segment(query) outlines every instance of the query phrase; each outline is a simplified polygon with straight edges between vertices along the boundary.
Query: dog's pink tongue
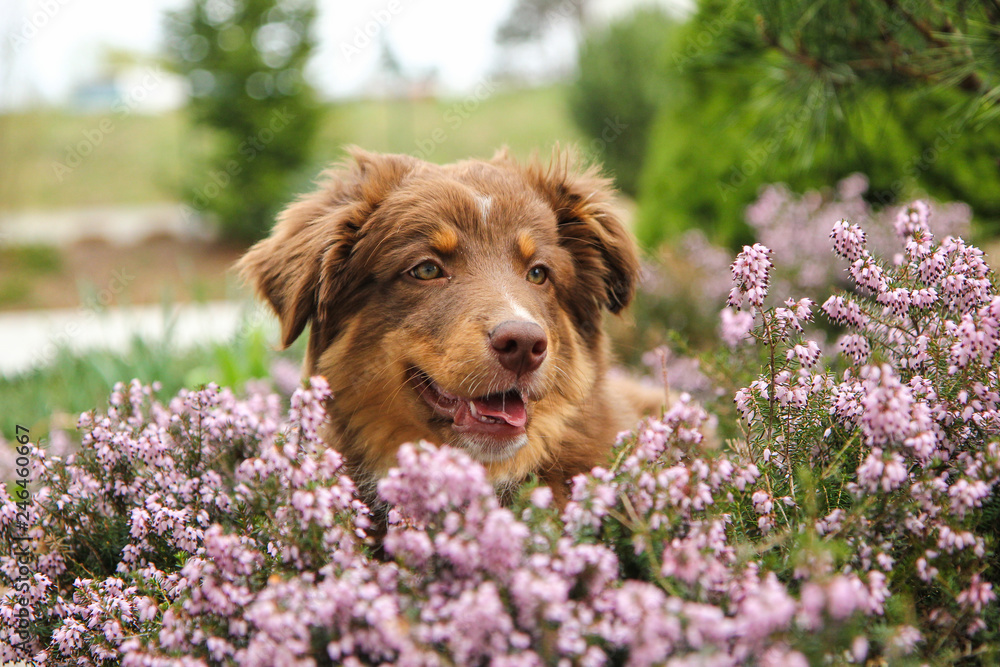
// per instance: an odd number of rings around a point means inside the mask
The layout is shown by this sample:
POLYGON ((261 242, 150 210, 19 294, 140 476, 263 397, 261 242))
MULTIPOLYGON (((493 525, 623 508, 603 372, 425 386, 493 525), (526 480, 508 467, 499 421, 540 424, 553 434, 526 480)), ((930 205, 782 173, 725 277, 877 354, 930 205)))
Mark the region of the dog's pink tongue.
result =
POLYGON ((512 426, 519 427, 524 426, 527 420, 526 409, 524 402, 520 395, 515 392, 511 392, 503 394, 496 394, 482 398, 471 400, 475 405, 476 410, 479 414, 501 419, 512 426))

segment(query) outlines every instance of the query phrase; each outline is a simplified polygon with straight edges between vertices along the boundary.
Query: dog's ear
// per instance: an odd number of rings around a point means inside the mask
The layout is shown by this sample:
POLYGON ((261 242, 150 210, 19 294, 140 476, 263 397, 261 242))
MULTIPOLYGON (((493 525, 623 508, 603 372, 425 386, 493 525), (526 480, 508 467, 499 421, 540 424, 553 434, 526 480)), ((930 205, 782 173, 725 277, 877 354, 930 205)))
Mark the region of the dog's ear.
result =
MULTIPOLYGON (((571 154, 556 149, 548 166, 544 166, 535 159, 524 168, 527 178, 550 204, 555 214, 561 243, 573 256, 577 264, 577 281, 582 292, 593 295, 596 301, 593 310, 599 311, 602 305, 617 314, 632 301, 639 272, 639 260, 634 240, 615 211, 613 200, 615 191, 610 180, 601 176, 597 167, 577 169, 571 154)), ((595 319, 598 312, 590 312, 595 319)))
POLYGON ((244 279, 254 285, 257 294, 271 305, 280 322, 282 347, 287 347, 297 339, 312 319, 313 325, 309 353, 322 351, 334 332, 334 316, 364 278, 359 272, 350 270, 348 263, 352 249, 365 223, 386 196, 416 164, 416 160, 407 156, 374 154, 351 148, 348 162, 323 173, 319 189, 289 205, 279 216, 270 236, 254 245, 238 262, 237 268, 244 279))

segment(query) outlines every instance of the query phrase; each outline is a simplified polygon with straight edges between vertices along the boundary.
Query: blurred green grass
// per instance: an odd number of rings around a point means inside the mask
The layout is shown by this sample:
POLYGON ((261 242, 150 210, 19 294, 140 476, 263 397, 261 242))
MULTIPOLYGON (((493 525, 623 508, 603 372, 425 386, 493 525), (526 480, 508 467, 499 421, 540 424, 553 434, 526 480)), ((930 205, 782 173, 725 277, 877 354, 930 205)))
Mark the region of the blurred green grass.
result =
POLYGON ((319 157, 327 159, 339 155, 339 148, 346 144, 356 144, 366 149, 383 152, 421 153, 431 162, 444 163, 471 157, 490 157, 499 146, 507 145, 516 156, 527 157, 536 149, 546 156, 554 142, 569 143, 580 142, 584 137, 573 123, 568 110, 565 85, 542 88, 500 91, 482 100, 475 95, 463 98, 352 102, 333 107, 320 130, 317 142, 319 157))
POLYGON ((30 112, 0 115, 0 209, 55 208, 72 206, 123 205, 175 199, 172 188, 181 175, 188 147, 182 138, 188 134, 182 114, 174 113, 156 116, 133 114, 119 118, 111 113, 100 115, 80 115, 52 110, 38 110, 30 112), (79 165, 59 174, 59 164, 75 163, 74 155, 79 156, 79 165), (101 132, 101 122, 110 119, 111 132, 101 132))
POLYGON ((115 383, 138 379, 147 385, 157 381, 163 386, 158 396, 166 401, 182 388, 193 388, 210 382, 240 390, 248 381, 270 378, 273 363, 281 357, 298 366, 304 353, 303 341, 282 352, 274 350, 274 334, 261 327, 251 327, 242 335, 227 341, 181 350, 170 344, 171 336, 169 330, 157 341, 135 338, 127 350, 96 350, 82 356, 61 348, 50 365, 10 377, 0 375, 0 431, 7 440, 11 438, 17 424, 28 427, 35 437, 44 437, 54 428, 74 429, 79 413, 94 409, 106 409, 108 397, 115 383))
MULTIPOLYGON (((51 110, 0 115, 0 210, 14 210, 104 205, 125 205, 177 200, 180 185, 200 156, 211 148, 209 135, 191 127, 182 111, 159 115, 74 114, 51 110), (75 163, 75 156, 79 158, 79 165, 64 172, 58 165, 75 163)), ((432 162, 448 162, 468 157, 490 157, 502 144, 523 159, 537 149, 545 157, 554 143, 576 143, 584 139, 571 120, 564 85, 541 88, 508 90, 498 88, 489 97, 473 94, 466 97, 346 101, 326 106, 310 166, 300 177, 304 188, 320 168, 341 157, 344 145, 355 144, 372 151, 419 153, 432 162)))
POLYGON ((0 247, 0 305, 24 303, 29 299, 32 291, 31 286, 32 280, 41 275, 57 273, 63 269, 63 256, 56 247, 40 245, 25 245, 0 247))

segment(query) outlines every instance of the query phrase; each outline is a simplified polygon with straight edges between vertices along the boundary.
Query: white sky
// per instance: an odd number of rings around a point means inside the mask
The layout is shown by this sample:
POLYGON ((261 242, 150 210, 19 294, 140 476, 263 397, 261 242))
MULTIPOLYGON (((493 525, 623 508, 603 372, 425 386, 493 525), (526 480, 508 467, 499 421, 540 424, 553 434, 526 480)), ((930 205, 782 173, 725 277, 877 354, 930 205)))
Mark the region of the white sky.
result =
MULTIPOLYGON (((307 74, 326 95, 347 96, 360 92, 376 73, 379 57, 378 38, 385 37, 409 76, 436 71, 443 88, 454 91, 471 89, 498 64, 500 53, 494 43, 495 29, 510 11, 515 0, 397 0, 399 9, 369 44, 347 58, 343 45, 356 46, 357 31, 374 21, 378 12, 386 13, 390 0, 318 0, 319 17, 315 26, 318 48, 307 74)), ((108 47, 153 55, 163 51, 163 11, 184 6, 189 0, 0 0, 0 107, 21 106, 30 103, 60 103, 76 86, 99 75, 102 55, 108 47)), ((572 64, 574 55, 573 36, 564 30, 535 52, 534 59, 544 65, 572 64)), ((594 13, 600 16, 615 15, 637 0, 598 0, 594 13)))

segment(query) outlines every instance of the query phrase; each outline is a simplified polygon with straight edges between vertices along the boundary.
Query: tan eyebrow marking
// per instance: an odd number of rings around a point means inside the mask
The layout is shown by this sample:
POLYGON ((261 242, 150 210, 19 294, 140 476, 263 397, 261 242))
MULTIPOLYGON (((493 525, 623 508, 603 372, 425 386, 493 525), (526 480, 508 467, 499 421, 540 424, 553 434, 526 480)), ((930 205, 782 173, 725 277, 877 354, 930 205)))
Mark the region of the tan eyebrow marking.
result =
POLYGON ((457 248, 459 239, 456 231, 452 227, 445 226, 436 228, 432 234, 430 239, 432 248, 443 254, 449 254, 454 252, 457 248))
POLYGON ((537 249, 536 243, 529 233, 523 230, 517 237, 517 242, 518 250, 526 261, 531 259, 534 255, 537 249))

